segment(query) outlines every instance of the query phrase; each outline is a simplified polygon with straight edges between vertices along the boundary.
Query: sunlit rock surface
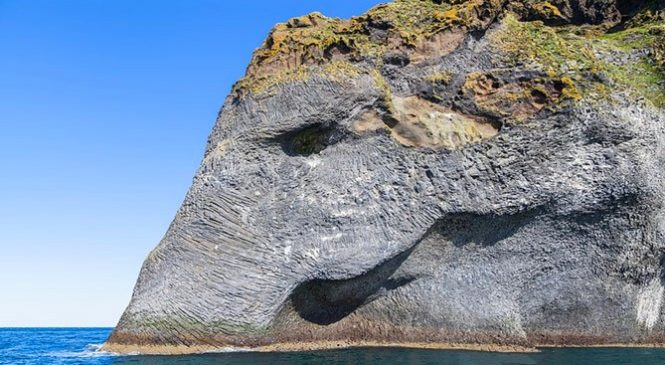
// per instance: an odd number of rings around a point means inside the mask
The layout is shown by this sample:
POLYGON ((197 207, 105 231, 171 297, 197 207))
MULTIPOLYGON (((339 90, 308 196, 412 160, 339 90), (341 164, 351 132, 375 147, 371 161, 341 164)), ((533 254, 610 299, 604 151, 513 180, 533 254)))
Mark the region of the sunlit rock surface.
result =
POLYGON ((295 343, 493 344, 520 345, 665 344, 663 313, 665 125, 664 2, 595 0, 523 1, 479 0, 463 1, 399 0, 349 20, 330 19, 316 13, 276 25, 225 102, 190 191, 164 237, 144 263, 132 299, 105 348, 120 351, 190 351, 295 343))

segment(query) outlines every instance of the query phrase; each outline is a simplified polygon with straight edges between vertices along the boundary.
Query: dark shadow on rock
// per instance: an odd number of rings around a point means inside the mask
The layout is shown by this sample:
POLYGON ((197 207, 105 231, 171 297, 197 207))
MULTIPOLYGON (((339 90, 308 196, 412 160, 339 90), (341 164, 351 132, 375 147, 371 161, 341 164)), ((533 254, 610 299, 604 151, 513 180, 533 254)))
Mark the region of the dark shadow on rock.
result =
POLYGON ((346 280, 312 280, 302 283, 291 294, 291 305, 295 312, 304 320, 321 325, 328 325, 339 321, 367 303, 391 290, 395 290, 412 282, 419 277, 395 275, 398 269, 414 250, 422 240, 433 234, 440 235, 457 247, 473 243, 485 246, 493 245, 511 236, 521 228, 546 211, 546 207, 537 207, 530 210, 505 215, 465 213, 449 214, 439 220, 424 234, 422 239, 408 250, 381 264, 362 275, 346 280))
POLYGON ((411 282, 418 278, 412 277, 393 277, 394 273, 413 251, 412 248, 381 264, 364 274, 347 280, 312 280, 301 284, 292 292, 291 299, 294 310, 302 318, 307 321, 322 325, 332 324, 344 318, 361 306, 371 301, 382 291, 394 290, 411 282))
POLYGON ((533 221, 535 217, 544 213, 544 208, 540 207, 534 209, 505 215, 489 214, 461 213, 449 214, 438 222, 436 232, 454 245, 458 247, 473 243, 484 246, 491 246, 513 235, 522 227, 533 221))

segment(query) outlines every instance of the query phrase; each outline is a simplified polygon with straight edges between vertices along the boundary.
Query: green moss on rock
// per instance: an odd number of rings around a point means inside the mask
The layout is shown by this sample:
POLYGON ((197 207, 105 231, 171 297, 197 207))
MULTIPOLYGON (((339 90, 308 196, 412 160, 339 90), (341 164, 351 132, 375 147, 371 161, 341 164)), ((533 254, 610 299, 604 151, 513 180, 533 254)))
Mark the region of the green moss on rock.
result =
MULTIPOLYGON (((419 62, 435 55, 419 52, 419 47, 445 32, 454 35, 442 42, 451 44, 452 50, 456 41, 453 36, 488 27, 501 13, 505 13, 498 31, 491 33, 491 42, 506 65, 543 71, 552 82, 563 84, 562 99, 576 101, 586 97, 607 96, 618 89, 626 89, 639 93, 659 106, 664 105, 663 76, 665 69, 665 20, 660 20, 662 0, 656 0, 636 10, 636 15, 619 31, 607 32, 615 23, 616 9, 608 5, 603 16, 594 15, 584 24, 572 24, 571 16, 575 16, 578 23, 583 13, 571 13, 569 1, 503 0, 396 0, 391 3, 376 6, 364 15, 346 20, 328 18, 317 12, 276 25, 262 46, 255 53, 244 78, 233 87, 237 95, 258 94, 282 83, 302 81, 316 75, 340 82, 355 78, 364 73, 376 78, 387 52, 398 51, 419 62)), ((446 74, 438 78, 424 80, 444 84, 449 82, 446 74)), ((376 83, 379 88, 386 89, 381 81, 376 83)), ((440 49, 442 55, 451 50, 440 49)))
POLYGON ((660 22, 653 22, 643 25, 604 35, 601 38, 603 42, 601 46, 603 50, 618 50, 625 55, 630 55, 630 60, 625 64, 620 64, 608 62, 603 65, 609 74, 619 85, 630 88, 639 92, 656 106, 665 107, 665 21, 660 22))
POLYGON ((664 42, 660 32, 653 29, 660 29, 661 25, 657 23, 598 36, 593 34, 578 35, 569 28, 558 28, 547 26, 539 21, 523 22, 508 14, 499 30, 492 35, 492 42, 496 50, 504 55, 504 62, 515 67, 525 64, 527 68, 544 70, 550 78, 561 80, 564 85, 563 96, 571 100, 579 100, 585 97, 606 97, 613 91, 628 90, 639 93, 657 106, 665 105, 662 63, 664 42), (645 52, 633 52, 641 50, 645 52))
MULTIPOLYGON (((255 93, 285 81, 298 80, 304 75, 302 67, 319 66, 335 61, 354 62, 365 61, 370 64, 380 66, 387 50, 397 48, 412 48, 438 33, 458 27, 478 27, 477 18, 481 8, 492 1, 475 0, 451 4, 428 0, 397 0, 391 3, 379 5, 369 11, 364 15, 346 20, 325 17, 319 13, 314 13, 293 19, 275 26, 262 46, 255 51, 245 77, 233 87, 238 94, 255 93), (385 30, 385 37, 371 37, 372 28, 379 28, 385 30)), ((318 69, 325 71, 329 68, 318 69)))

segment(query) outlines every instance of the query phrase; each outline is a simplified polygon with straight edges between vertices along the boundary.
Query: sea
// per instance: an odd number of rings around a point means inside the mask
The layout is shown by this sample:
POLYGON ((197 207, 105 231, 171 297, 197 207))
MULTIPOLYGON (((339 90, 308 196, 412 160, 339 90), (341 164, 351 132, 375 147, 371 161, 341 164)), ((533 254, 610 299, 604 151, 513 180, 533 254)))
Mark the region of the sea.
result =
POLYGON ((615 365, 629 364, 644 365, 665 365, 665 349, 637 349, 631 348, 609 349, 603 348, 577 349, 543 349, 538 353, 516 354, 464 351, 425 350, 419 349, 358 348, 308 352, 267 353, 241 352, 233 352, 180 356, 146 356, 140 355, 122 356, 100 350, 100 346, 111 332, 111 328, 0 328, 0 364, 48 365, 53 364, 63 365, 86 364, 183 365, 188 364, 199 365, 226 364, 233 365, 266 364, 286 365, 351 364, 376 364, 381 365, 400 364, 419 365, 423 364, 464 365, 615 365))

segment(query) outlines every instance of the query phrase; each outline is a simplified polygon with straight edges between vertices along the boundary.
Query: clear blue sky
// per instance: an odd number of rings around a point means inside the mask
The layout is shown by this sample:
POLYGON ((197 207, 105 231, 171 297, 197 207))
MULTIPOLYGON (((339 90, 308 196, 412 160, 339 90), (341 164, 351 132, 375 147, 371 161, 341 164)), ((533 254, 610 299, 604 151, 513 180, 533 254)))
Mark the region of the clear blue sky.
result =
POLYGON ((259 46, 274 23, 316 10, 330 16, 346 17, 360 14, 381 0, 277 0, 255 1, 170 0, 0 0, 0 326, 113 326, 128 302, 142 261, 161 238, 181 202, 202 157, 205 143, 218 111, 233 82, 242 76, 253 49, 259 46))

